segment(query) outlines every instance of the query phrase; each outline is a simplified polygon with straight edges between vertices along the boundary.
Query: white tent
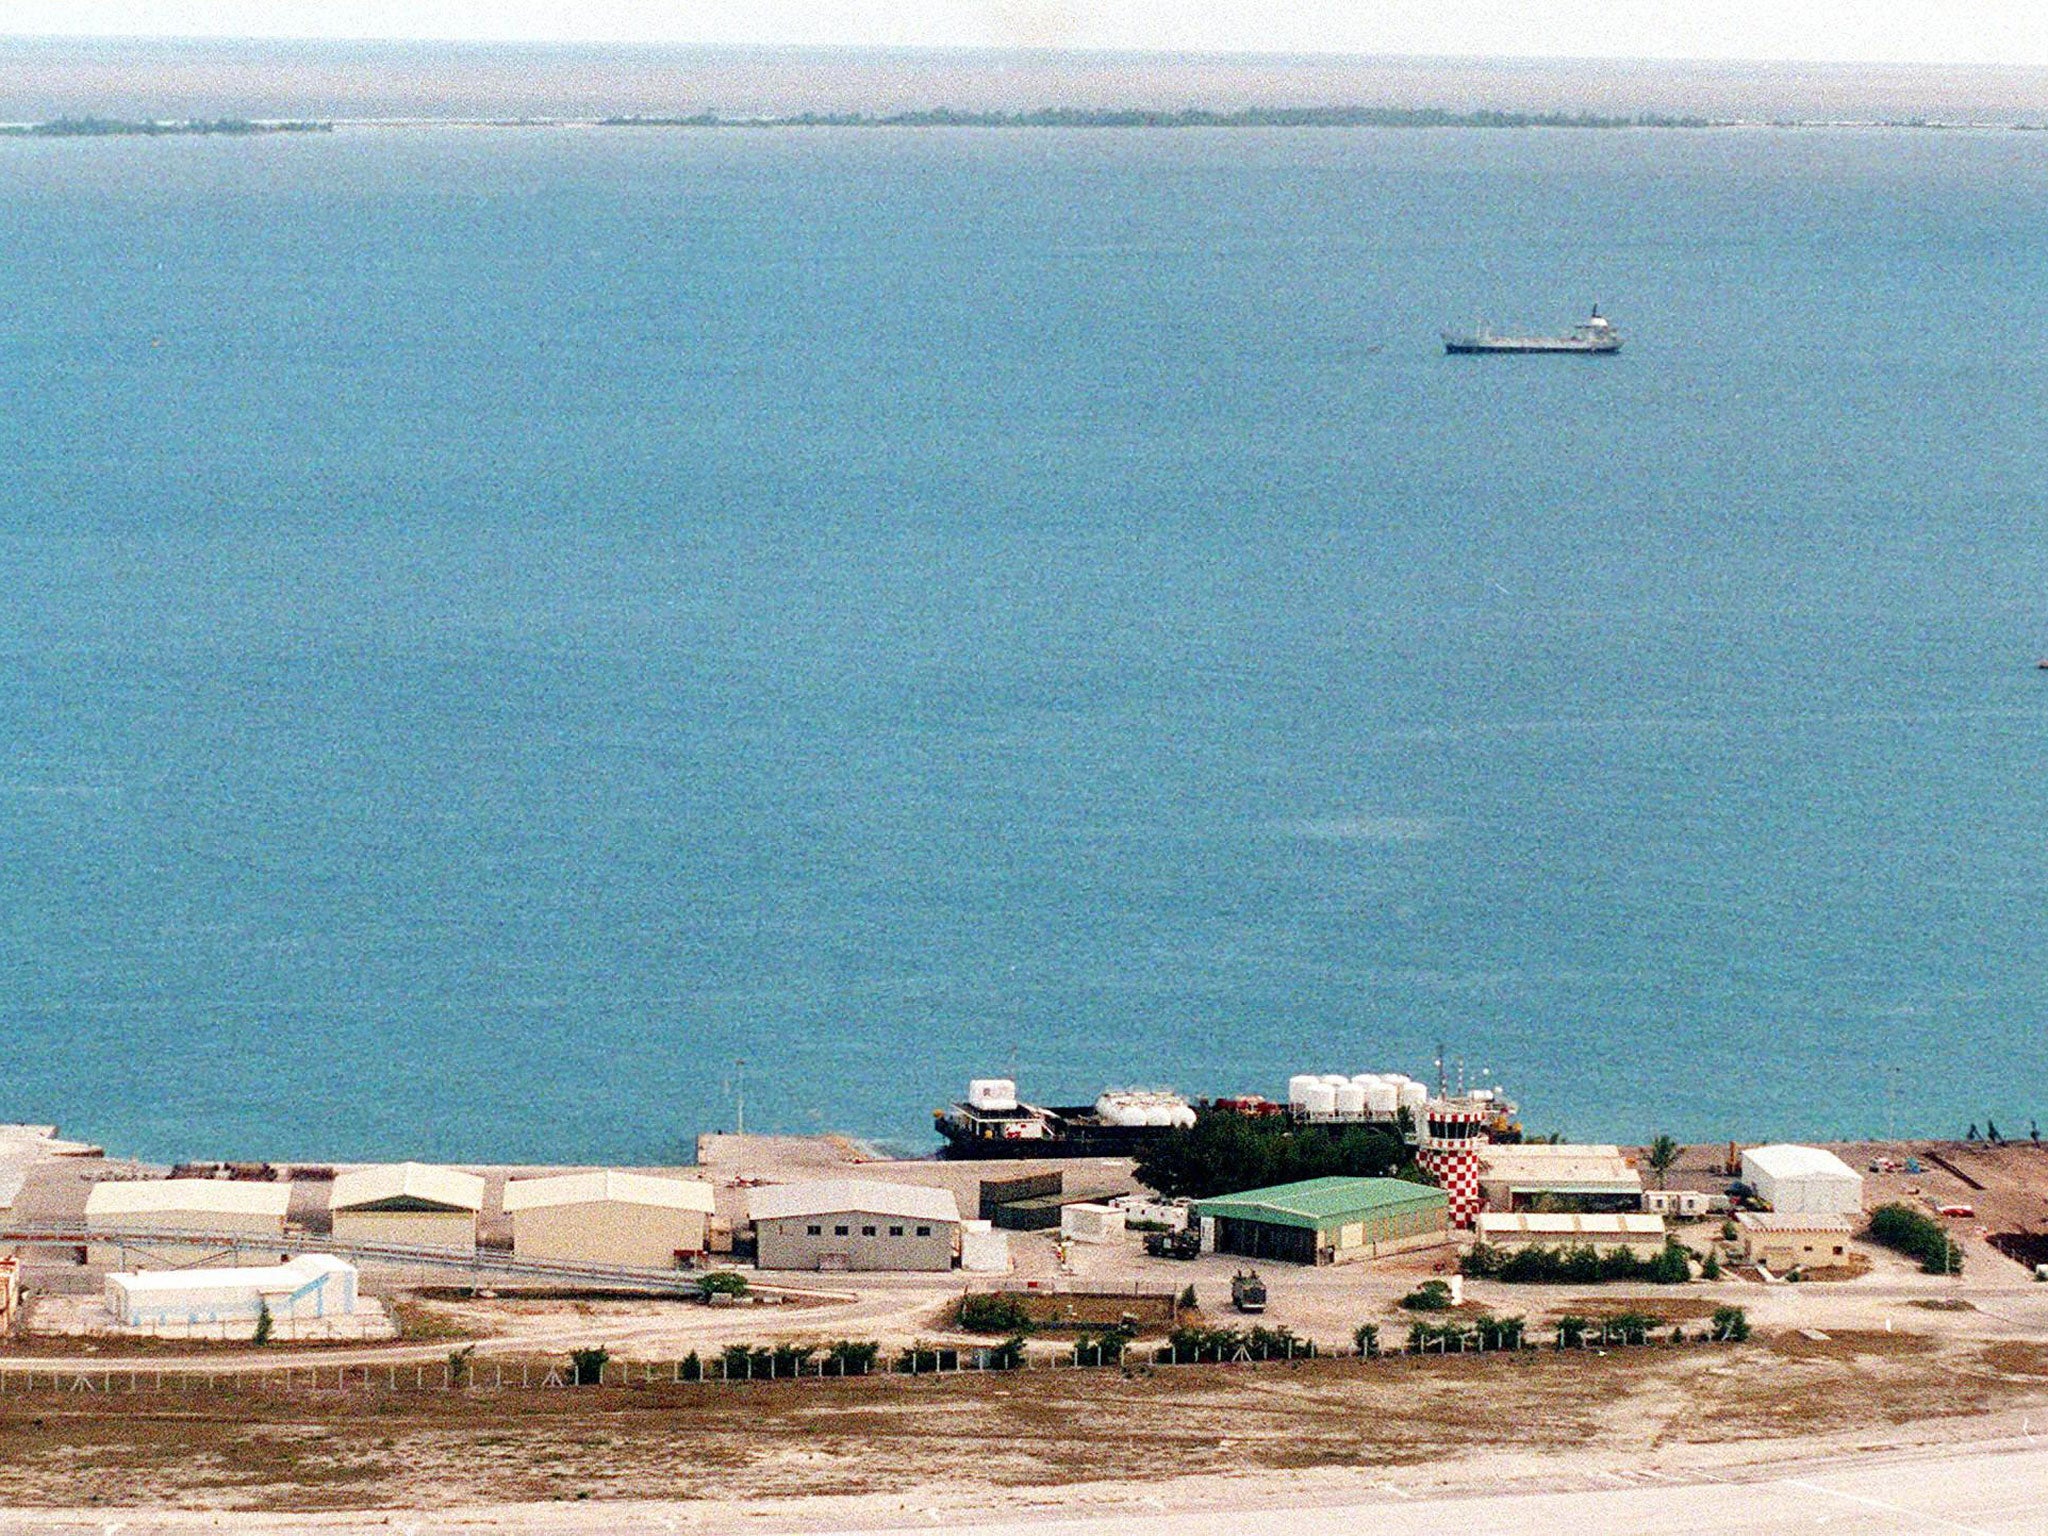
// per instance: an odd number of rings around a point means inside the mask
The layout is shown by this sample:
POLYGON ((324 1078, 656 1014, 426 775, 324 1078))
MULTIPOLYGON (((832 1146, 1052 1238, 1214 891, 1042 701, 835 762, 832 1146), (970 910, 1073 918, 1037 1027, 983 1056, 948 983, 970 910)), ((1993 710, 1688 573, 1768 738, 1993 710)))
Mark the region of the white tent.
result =
POLYGON ((1783 1144, 1746 1149, 1741 1155, 1743 1181, 1775 1212, 1860 1214, 1863 1206, 1862 1177, 1833 1153, 1821 1148, 1783 1144))

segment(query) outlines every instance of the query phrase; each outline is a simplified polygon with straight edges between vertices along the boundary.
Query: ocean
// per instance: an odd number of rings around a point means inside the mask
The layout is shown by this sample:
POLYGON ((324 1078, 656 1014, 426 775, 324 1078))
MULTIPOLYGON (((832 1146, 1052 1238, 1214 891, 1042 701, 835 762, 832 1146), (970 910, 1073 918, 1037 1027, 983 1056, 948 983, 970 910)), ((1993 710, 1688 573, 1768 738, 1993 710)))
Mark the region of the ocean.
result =
POLYGON ((1280 1094, 1294 1071, 1449 1071, 1505 1083, 1533 1131, 1615 1140, 2021 1131, 2045 1109, 2048 646, 2047 400, 2031 340, 2048 316, 2048 134, 1916 131, 347 130, 248 140, 0 141, 0 1120, 49 1120, 133 1156, 665 1162, 715 1128, 846 1132, 929 1149, 929 1112, 977 1075, 1014 1073, 1028 1099, 1073 1103, 1110 1084, 1280 1094), (1446 358, 1441 327, 1566 327, 1597 301, 1628 339, 1615 358, 1446 358))

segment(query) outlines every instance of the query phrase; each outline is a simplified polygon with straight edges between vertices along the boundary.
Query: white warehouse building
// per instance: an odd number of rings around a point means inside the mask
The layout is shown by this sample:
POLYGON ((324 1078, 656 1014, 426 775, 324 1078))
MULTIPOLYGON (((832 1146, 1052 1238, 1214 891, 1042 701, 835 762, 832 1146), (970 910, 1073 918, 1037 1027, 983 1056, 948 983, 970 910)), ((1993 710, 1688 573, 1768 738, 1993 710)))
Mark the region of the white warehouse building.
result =
POLYGON ((108 1274, 104 1287, 104 1301, 108 1314, 122 1327, 172 1330, 218 1328, 253 1332, 266 1306, 274 1322, 288 1337, 293 1323, 353 1316, 357 1302, 357 1273, 351 1265, 327 1255, 304 1255, 283 1264, 263 1267, 200 1269, 108 1274))
POLYGON ((284 1183, 203 1179, 102 1180, 91 1187, 85 1207, 89 1262, 97 1267, 176 1268, 239 1254, 248 1257, 270 1247, 278 1259, 284 1256, 286 1218, 291 1196, 290 1187, 284 1183), (170 1235, 189 1231, 196 1235, 192 1243, 179 1243, 170 1235))
POLYGON ((1744 1150, 1741 1155, 1742 1179, 1773 1212, 1808 1214, 1859 1214, 1863 1208, 1862 1177, 1832 1152, 1819 1148, 1786 1144, 1775 1144, 1744 1150))

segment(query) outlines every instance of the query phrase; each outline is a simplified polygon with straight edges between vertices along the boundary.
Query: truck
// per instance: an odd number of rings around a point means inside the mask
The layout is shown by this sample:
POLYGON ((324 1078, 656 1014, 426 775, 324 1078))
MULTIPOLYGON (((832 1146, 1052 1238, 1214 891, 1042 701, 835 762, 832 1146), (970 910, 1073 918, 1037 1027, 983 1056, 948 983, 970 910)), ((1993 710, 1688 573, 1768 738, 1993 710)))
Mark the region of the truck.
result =
POLYGON ((1147 1233, 1144 1240, 1144 1249, 1149 1256, 1176 1260, 1192 1260, 1200 1257, 1201 1241, 1199 1232, 1189 1227, 1174 1231, 1147 1233))
POLYGON ((1267 1300, 1267 1290, 1256 1270, 1241 1270, 1234 1275, 1231 1286, 1232 1306, 1241 1313, 1264 1313, 1267 1300))

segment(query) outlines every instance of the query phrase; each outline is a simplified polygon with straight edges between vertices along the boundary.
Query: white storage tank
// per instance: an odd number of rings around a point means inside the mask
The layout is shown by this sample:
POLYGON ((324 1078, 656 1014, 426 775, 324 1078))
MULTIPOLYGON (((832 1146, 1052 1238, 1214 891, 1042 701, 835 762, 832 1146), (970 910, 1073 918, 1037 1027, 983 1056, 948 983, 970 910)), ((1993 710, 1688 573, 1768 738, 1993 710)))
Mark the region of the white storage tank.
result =
POLYGON ((1319 1076, 1320 1082, 1334 1089, 1348 1085, 1351 1080, 1347 1075, 1339 1073, 1327 1073, 1319 1076))
POLYGON ((968 1096, 969 1107, 991 1111, 1008 1111, 1018 1107, 1015 1084, 1012 1079, 977 1079, 970 1082, 968 1096))
POLYGON ((1142 1123, 1137 1108, 1132 1104, 1128 1095, 1118 1092, 1104 1091, 1095 1102, 1095 1113, 1105 1124, 1123 1126, 1142 1123))
POLYGON ((1398 1091, 1399 1107, 1409 1110, 1413 1114, 1419 1117, 1429 1098, 1428 1088, 1421 1083, 1410 1080, 1401 1084, 1398 1091))
POLYGON ((1332 1117, 1336 1111, 1336 1088, 1320 1081, 1306 1087, 1300 1109, 1311 1117, 1332 1117))
POLYGON ((1197 1114, 1191 1106, 1182 1103, 1171 1111, 1170 1124, 1178 1128, 1192 1128, 1197 1122, 1197 1114))
POLYGON ((1382 1079, 1366 1088, 1366 1109, 1370 1116, 1392 1119, 1396 1114, 1399 1106, 1400 1085, 1382 1079))
POLYGON ((1312 1074, 1296 1074, 1289 1079, 1288 1098, 1290 1107, 1296 1109, 1306 1108, 1308 1090, 1320 1084, 1320 1079, 1312 1074))
POLYGON ((1335 1111, 1340 1117, 1363 1118, 1367 1109, 1367 1089, 1355 1083, 1347 1082, 1340 1087, 1335 1088, 1335 1111))

